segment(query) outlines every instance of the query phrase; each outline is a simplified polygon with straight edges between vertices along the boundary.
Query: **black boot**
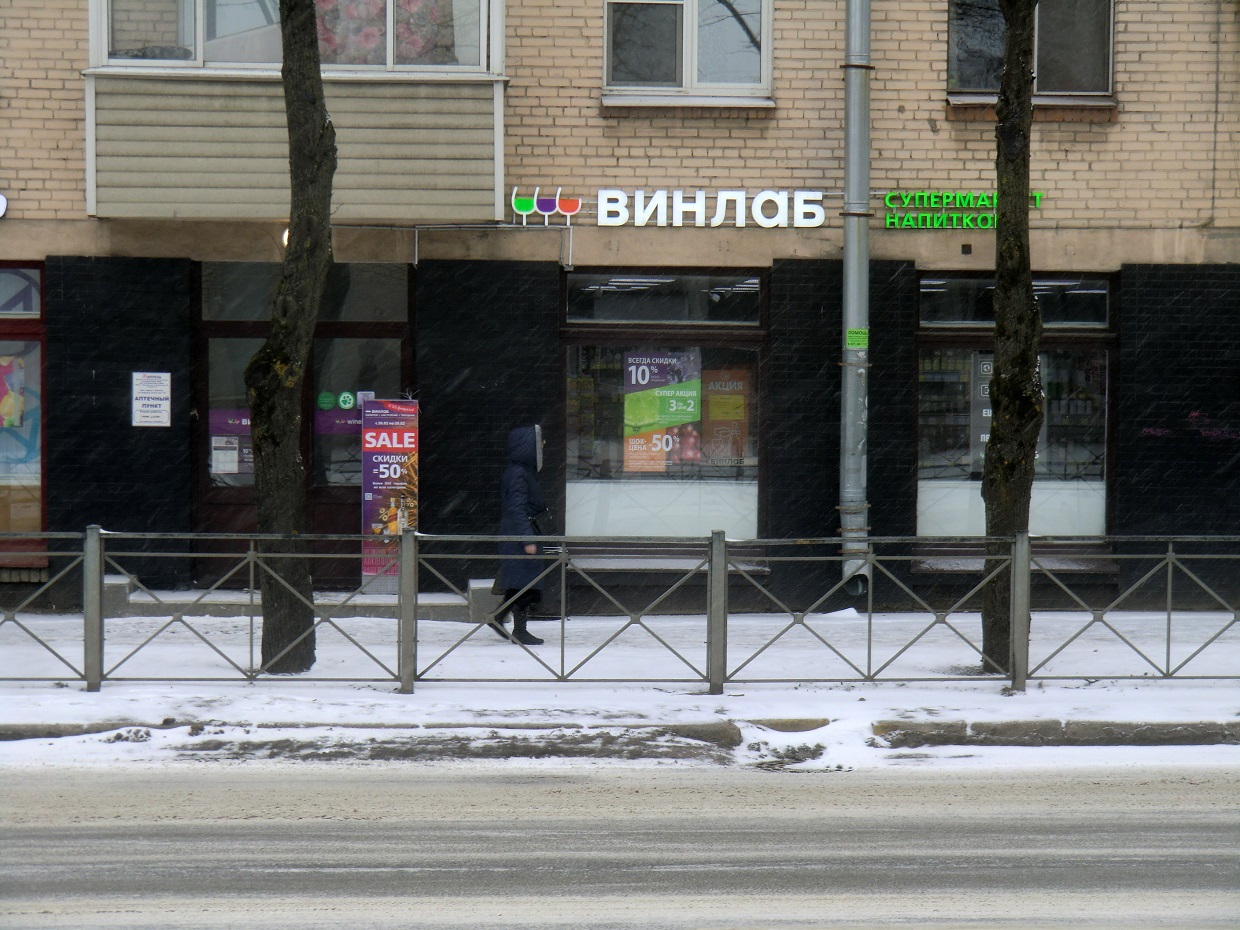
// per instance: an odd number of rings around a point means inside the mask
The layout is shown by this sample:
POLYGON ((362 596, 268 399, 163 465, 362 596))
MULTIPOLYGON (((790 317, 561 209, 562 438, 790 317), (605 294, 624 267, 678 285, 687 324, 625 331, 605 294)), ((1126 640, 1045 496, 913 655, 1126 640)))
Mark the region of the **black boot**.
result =
POLYGON ((543 645, 544 640, 533 635, 527 630, 527 609, 523 607, 513 610, 514 626, 512 640, 523 645, 543 645))

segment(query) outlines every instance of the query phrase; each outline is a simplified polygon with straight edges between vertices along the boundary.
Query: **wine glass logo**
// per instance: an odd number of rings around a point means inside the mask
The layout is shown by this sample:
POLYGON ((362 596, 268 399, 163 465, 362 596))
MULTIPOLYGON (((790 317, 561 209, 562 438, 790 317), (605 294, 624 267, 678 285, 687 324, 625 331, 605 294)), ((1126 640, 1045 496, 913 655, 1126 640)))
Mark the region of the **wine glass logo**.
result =
POLYGON ((518 197, 518 187, 514 187, 512 192, 511 203, 515 215, 520 216, 522 225, 526 225, 527 219, 529 215, 535 212, 536 201, 539 188, 535 188, 534 196, 530 197, 518 197))
POLYGON ((577 214, 580 210, 582 202, 580 198, 564 198, 559 196, 560 191, 558 188, 557 193, 557 206, 558 210, 566 219, 566 225, 571 225, 571 217, 577 214))
POLYGON ((536 187, 532 196, 519 196, 519 187, 513 187, 511 197, 511 203, 514 215, 521 217, 521 225, 527 225, 529 217, 536 213, 544 218, 544 225, 549 225, 550 218, 558 213, 566 218, 566 225, 571 225, 571 217, 579 213, 583 201, 578 197, 562 197, 562 188, 558 188, 554 197, 540 196, 541 187, 536 187))
POLYGON ((535 192, 535 207, 537 212, 544 217, 544 225, 549 225, 549 217, 553 215, 557 212, 557 202, 562 188, 557 188, 556 197, 539 197, 537 188, 535 192))

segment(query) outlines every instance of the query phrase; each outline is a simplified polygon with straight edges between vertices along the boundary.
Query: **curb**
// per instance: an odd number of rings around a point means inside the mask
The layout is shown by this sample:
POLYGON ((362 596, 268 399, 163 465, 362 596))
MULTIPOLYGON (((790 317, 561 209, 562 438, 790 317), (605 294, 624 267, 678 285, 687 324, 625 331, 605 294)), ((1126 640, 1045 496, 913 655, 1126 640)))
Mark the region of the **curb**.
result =
MULTIPOLYGON (((1240 722, 1140 722, 1039 720, 990 722, 881 720, 872 723, 873 744, 885 748, 911 748, 945 746, 1121 746, 1240 745, 1240 722)), ((810 732, 829 725, 827 718, 783 718, 779 719, 725 720, 667 724, 649 723, 509 722, 427 722, 404 724, 374 724, 287 722, 247 724, 257 730, 316 728, 386 730, 427 736, 448 731, 479 729, 531 735, 553 731, 625 730, 632 734, 667 735, 728 750, 738 748, 743 741, 740 724, 752 724, 784 733, 810 732)), ((0 724, 0 742, 80 736, 131 729, 165 730, 179 727, 242 726, 218 721, 201 721, 166 718, 157 723, 128 720, 116 720, 79 724, 0 724)))
POLYGON ((958 745, 1035 747, 1042 746, 1159 746, 1182 745, 1240 745, 1240 723, 1202 722, 1173 723, 1093 721, 1058 721, 1048 720, 971 723, 966 721, 916 722, 886 720, 874 722, 872 729, 875 737, 886 748, 911 748, 958 745))

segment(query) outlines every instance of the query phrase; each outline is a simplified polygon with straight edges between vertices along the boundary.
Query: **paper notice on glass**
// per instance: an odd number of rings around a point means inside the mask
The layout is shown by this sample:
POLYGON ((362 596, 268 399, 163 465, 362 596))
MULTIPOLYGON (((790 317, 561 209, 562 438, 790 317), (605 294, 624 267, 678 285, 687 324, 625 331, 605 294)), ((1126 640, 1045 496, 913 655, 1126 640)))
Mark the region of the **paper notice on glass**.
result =
POLYGON ((131 425, 137 427, 169 427, 171 423, 171 374, 167 372, 132 372, 132 410, 131 425))
POLYGON ((211 445, 210 473, 214 475, 231 475, 238 474, 240 469, 240 436, 211 436, 211 445))

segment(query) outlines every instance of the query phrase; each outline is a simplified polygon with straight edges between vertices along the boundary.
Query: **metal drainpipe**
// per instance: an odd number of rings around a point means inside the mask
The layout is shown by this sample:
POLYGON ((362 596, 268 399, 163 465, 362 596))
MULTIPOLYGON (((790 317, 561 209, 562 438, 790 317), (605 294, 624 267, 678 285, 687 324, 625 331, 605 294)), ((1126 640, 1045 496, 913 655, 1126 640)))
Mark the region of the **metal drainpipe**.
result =
POLYGON ((846 0, 845 107, 845 179, 843 225, 843 347, 841 409, 840 513, 844 555, 843 572, 849 594, 863 594, 868 586, 870 571, 865 559, 868 543, 867 461, 869 336, 869 264, 868 223, 870 215, 870 54, 871 0, 846 0))

